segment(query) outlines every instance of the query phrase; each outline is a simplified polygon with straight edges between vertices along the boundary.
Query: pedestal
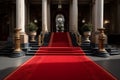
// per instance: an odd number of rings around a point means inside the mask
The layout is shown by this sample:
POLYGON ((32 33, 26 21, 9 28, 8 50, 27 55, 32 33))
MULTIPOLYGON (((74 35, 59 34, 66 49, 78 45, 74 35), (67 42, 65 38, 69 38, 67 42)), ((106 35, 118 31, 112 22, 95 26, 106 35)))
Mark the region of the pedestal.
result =
POLYGON ((38 46, 41 46, 42 45, 41 41, 42 43, 41 39, 41 35, 38 35, 38 46))
POLYGON ((20 30, 22 29, 17 29, 16 27, 15 32, 15 44, 14 42, 15 46, 14 44, 15 47, 13 53, 9 56, 12 57, 20 57, 25 55, 25 51, 24 53, 21 49, 20 36, 20 30))
POLYGON ((98 51, 98 56, 105 57, 111 56, 109 54, 105 49, 105 42, 106 36, 104 32, 105 28, 100 28, 98 29, 100 33, 99 32, 99 36, 98 40, 99 38, 98 51))

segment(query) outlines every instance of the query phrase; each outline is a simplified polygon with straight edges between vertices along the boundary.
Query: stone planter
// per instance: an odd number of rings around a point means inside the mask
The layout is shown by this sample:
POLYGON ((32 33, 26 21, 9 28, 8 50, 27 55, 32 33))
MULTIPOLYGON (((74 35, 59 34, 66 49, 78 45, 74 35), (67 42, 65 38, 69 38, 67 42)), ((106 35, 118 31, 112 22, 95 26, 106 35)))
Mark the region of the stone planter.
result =
POLYGON ((35 41, 36 31, 32 31, 31 33, 30 31, 30 42, 35 42, 36 40, 35 41))
POLYGON ((90 44, 90 39, 89 38, 91 35, 91 31, 86 31, 85 33, 84 31, 84 36, 85 38, 84 42, 89 42, 90 44))

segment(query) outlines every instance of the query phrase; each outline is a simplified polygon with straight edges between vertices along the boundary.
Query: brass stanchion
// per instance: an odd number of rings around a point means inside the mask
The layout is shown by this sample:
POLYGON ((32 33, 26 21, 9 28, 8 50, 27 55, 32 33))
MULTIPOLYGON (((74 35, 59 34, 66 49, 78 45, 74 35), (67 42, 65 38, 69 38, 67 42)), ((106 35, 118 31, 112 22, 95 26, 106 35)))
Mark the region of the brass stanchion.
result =
POLYGON ((44 38, 45 34, 44 31, 41 35, 41 45, 45 44, 44 43, 44 38))
POLYGON ((41 35, 38 35, 38 46, 41 46, 42 45, 41 41, 42 43, 41 39, 41 35))
POLYGON ((78 35, 78 44, 80 47, 81 43, 81 35, 78 35))
POLYGON ((76 32, 75 34, 76 39, 77 45, 78 43, 78 36, 76 32))
POLYGON ((15 45, 13 53, 12 52, 11 57, 20 57, 25 55, 23 51, 21 49, 20 36, 20 31, 21 29, 16 28, 15 31, 15 40, 14 47, 15 45))
POLYGON ((81 35, 79 33, 75 33, 77 45, 78 44, 80 47, 81 43, 81 35))
POLYGON ((110 56, 108 52, 106 51, 104 46, 105 44, 104 45, 106 37, 106 36, 104 32, 105 28, 100 28, 98 29, 100 33, 99 34, 99 39, 98 37, 99 41, 99 46, 98 44, 99 52, 99 56, 106 57, 110 56))

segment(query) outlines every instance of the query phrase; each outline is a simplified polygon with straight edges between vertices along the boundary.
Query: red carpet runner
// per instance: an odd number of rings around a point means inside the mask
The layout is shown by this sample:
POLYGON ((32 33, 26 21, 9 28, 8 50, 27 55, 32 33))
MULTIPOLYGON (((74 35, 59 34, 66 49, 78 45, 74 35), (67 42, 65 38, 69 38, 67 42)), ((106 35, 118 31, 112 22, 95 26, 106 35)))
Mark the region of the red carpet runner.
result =
POLYGON ((69 33, 67 32, 63 33, 60 32, 56 33, 52 33, 52 38, 51 38, 49 46, 54 47, 68 47, 72 46, 70 39, 69 33))
POLYGON ((102 68, 99 66, 86 56, 85 56, 83 51, 79 48, 77 47, 75 48, 71 46, 70 38, 68 33, 53 33, 51 37, 51 38, 50 42, 49 47, 43 47, 43 49, 41 48, 37 51, 36 55, 37 53, 49 54, 54 53, 54 55, 47 55, 37 56, 37 55, 34 56, 29 60, 21 66, 15 71, 8 76, 5 80, 118 80, 115 78, 110 74, 102 68), (83 54, 83 56, 73 55, 69 55, 69 54, 73 54, 76 53, 83 54), (59 55, 57 54, 62 54, 66 52, 68 55, 59 55))
POLYGON ((49 45, 47 46, 49 47, 39 47, 41 48, 37 51, 36 55, 43 55, 41 54, 46 55, 44 54, 49 55, 55 55, 53 54, 58 55, 74 55, 72 54, 76 55, 74 54, 78 55, 76 54, 80 55, 84 55, 83 51, 78 47, 73 47, 71 41, 70 36, 68 32, 63 33, 59 32, 55 33, 52 33, 49 45))

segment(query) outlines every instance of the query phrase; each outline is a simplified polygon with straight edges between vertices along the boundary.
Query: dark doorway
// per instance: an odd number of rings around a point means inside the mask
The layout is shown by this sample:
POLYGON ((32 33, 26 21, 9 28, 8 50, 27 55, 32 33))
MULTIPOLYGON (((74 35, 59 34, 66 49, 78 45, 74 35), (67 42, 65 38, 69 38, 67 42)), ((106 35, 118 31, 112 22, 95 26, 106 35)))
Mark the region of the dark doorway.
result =
POLYGON ((89 23, 90 21, 90 5, 86 4, 81 5, 83 4, 79 5, 78 6, 78 30, 81 35, 82 33, 81 28, 85 23, 89 23))
POLYGON ((1 27, 0 32, 0 37, 1 35, 0 41, 7 41, 9 34, 9 24, 10 26, 9 22, 10 24, 9 18, 9 14, 5 13, 1 13, 3 14, 0 14, 0 23, 1 27))
POLYGON ((38 27, 37 34, 38 36, 42 30, 42 5, 40 4, 31 4, 30 7, 30 22, 34 22, 37 26, 38 27))
POLYGON ((64 32, 70 31, 69 30, 69 5, 67 4, 63 4, 61 9, 59 9, 57 4, 51 4, 51 30, 52 32, 56 32, 56 20, 55 22, 56 18, 56 15, 60 14, 64 15, 65 20, 64 27, 64 32))

